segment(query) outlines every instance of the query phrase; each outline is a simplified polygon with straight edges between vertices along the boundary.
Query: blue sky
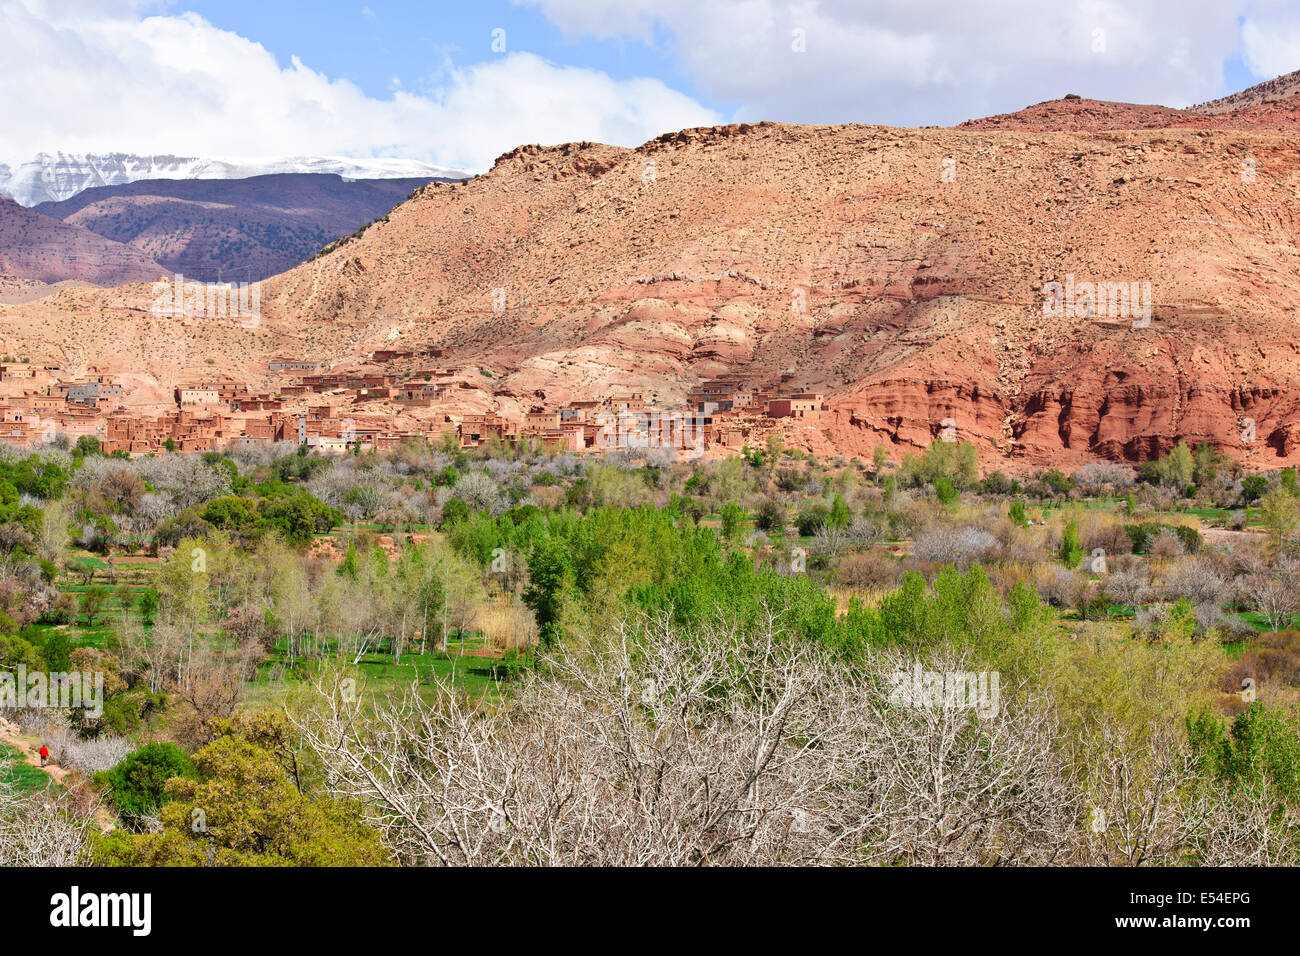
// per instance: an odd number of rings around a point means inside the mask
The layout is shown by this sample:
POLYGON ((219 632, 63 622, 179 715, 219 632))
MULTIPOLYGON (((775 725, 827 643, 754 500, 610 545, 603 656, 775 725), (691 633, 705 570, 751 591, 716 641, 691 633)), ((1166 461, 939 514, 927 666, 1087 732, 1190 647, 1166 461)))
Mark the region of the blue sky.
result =
POLYGON ((22 161, 38 151, 165 153, 226 158, 319 155, 413 159, 478 172, 519 144, 592 140, 630 147, 682 127, 741 121, 949 125, 1074 93, 1100 99, 1187 107, 1300 67, 1300 4, 1286 0, 848 0, 501 0, 451 4, 390 0, 0 0, 0 27, 9 55, 0 61, 0 162, 22 161), (493 30, 505 30, 505 49, 493 50, 493 30))
POLYGON ((658 45, 634 38, 567 37, 537 9, 505 2, 423 3, 412 0, 372 0, 368 2, 259 2, 255 0, 203 0, 182 5, 218 26, 259 40, 284 65, 295 54, 329 75, 352 80, 373 97, 389 94, 394 76, 408 89, 420 89, 440 72, 445 56, 463 62, 492 59, 492 30, 505 29, 507 50, 529 51, 555 62, 593 67, 620 79, 651 75, 696 98, 703 98, 691 80, 665 51, 661 36, 658 45))

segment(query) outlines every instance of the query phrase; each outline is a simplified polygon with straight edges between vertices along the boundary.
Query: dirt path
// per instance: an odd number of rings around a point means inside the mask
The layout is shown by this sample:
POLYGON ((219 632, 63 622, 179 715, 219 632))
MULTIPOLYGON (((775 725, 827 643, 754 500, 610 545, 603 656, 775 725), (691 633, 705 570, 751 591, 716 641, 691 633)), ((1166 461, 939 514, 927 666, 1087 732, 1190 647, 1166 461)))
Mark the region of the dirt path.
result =
POLYGON ((51 758, 45 767, 41 768, 39 753, 39 739, 33 735, 23 735, 18 727, 6 719, 0 717, 0 740, 16 749, 22 753, 26 763, 47 773, 59 784, 63 785, 70 771, 55 764, 51 758))

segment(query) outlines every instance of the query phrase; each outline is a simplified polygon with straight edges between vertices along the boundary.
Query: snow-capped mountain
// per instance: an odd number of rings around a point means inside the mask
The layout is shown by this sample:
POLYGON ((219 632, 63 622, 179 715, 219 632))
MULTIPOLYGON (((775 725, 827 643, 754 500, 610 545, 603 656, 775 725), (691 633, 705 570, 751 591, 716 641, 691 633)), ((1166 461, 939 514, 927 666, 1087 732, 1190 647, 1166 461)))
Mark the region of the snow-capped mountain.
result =
POLYGON ((427 178, 465 178, 466 172, 413 160, 385 158, 295 157, 268 159, 225 159, 182 157, 167 155, 146 156, 123 153, 93 154, 42 153, 14 167, 0 162, 0 191, 28 208, 44 202, 65 200, 90 187, 122 184, 149 179, 241 179, 260 175, 290 173, 333 173, 346 179, 427 178))

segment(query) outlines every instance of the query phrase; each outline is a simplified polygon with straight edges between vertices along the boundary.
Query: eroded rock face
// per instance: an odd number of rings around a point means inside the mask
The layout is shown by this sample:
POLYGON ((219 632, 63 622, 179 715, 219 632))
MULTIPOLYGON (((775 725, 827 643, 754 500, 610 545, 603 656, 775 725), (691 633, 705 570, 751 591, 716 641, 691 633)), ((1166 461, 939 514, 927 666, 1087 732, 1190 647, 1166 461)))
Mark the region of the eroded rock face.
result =
POLYGON ((590 144, 517 148, 472 183, 427 186, 364 234, 268 283, 258 331, 201 326, 172 339, 128 312, 147 290, 69 291, 44 302, 0 308, 7 341, 39 357, 76 321, 81 349, 133 362, 130 345, 146 339, 155 376, 242 371, 277 353, 334 361, 357 357, 400 334, 405 347, 440 346, 453 363, 491 371, 466 379, 467 406, 504 412, 635 390, 671 406, 707 377, 737 371, 826 395, 828 410, 818 422, 789 423, 787 439, 819 453, 869 454, 883 440, 895 455, 924 446, 943 432, 975 442, 986 465, 1016 472, 1103 457, 1144 460, 1182 441, 1208 441, 1257 468, 1300 461, 1300 257, 1296 245, 1300 190, 1300 141, 1291 131, 1295 100, 1282 99, 1214 115, 1071 100, 967 128, 911 130, 861 126, 741 125, 669 134, 633 150, 590 144))

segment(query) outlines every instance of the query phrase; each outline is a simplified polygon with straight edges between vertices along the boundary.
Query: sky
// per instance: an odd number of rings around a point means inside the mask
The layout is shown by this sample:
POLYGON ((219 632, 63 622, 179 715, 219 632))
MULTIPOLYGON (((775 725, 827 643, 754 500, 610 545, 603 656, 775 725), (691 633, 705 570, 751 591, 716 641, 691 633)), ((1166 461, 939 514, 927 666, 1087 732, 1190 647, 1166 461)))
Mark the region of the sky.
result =
POLYGON ((474 0, 457 4, 408 0, 0 0, 0 162, 18 163, 40 152, 122 152, 225 158, 313 155, 412 158, 473 172, 489 169, 495 157, 521 144, 592 140, 630 147, 683 127, 746 121, 947 125, 1075 93, 1086 97, 1180 107, 1202 102, 1300 68, 1300 3, 1295 0, 612 0, 474 0))

